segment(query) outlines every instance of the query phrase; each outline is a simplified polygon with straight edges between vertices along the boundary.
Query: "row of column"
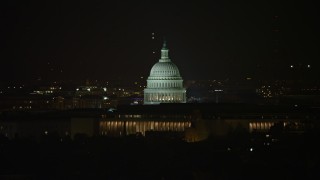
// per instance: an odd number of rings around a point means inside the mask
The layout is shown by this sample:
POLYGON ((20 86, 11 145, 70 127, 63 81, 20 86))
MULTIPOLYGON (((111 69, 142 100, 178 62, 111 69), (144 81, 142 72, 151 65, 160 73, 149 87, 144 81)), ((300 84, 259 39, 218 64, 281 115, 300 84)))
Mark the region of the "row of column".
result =
POLYGON ((148 88, 173 88, 173 87, 177 88, 182 87, 182 83, 178 82, 151 82, 148 84, 148 88))
POLYGON ((146 96, 145 99, 150 102, 183 102, 185 101, 185 97, 184 93, 146 93, 145 96, 146 96))
POLYGON ((269 128, 275 124, 272 122, 250 122, 249 125, 249 131, 251 132, 255 130, 260 131, 267 131, 271 129, 269 128))
POLYGON ((185 131, 186 128, 191 127, 191 122, 176 122, 144 121, 126 121, 128 122, 120 121, 101 121, 100 124, 100 134, 103 135, 121 136, 125 133, 127 134, 125 135, 134 134, 135 134, 140 131, 144 136, 146 131, 168 131, 181 132, 185 131))

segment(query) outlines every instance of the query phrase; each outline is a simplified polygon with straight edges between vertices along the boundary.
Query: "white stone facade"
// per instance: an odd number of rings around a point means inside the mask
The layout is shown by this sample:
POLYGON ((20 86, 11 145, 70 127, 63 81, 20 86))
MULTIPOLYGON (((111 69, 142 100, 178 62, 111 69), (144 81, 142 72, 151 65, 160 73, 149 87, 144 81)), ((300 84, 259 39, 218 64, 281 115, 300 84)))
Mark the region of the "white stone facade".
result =
POLYGON ((169 59, 168 52, 169 51, 166 46, 166 42, 165 41, 161 50, 161 59, 153 66, 151 70, 150 75, 147 80, 147 88, 144 89, 144 104, 149 104, 172 103, 186 103, 186 90, 183 86, 183 80, 180 75, 179 70, 175 64, 169 59))

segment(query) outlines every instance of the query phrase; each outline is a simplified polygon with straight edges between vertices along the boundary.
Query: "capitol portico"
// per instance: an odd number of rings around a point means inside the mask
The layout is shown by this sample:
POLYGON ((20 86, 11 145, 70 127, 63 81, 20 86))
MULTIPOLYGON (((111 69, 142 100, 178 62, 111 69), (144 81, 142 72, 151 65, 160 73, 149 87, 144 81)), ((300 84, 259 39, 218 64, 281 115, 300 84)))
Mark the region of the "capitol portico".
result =
POLYGON ((147 88, 144 89, 144 104, 150 104, 171 103, 186 103, 186 90, 183 86, 183 80, 180 75, 178 67, 170 60, 168 53, 169 51, 166 45, 165 41, 161 50, 161 57, 159 61, 153 66, 151 70, 150 75, 147 80, 147 88))

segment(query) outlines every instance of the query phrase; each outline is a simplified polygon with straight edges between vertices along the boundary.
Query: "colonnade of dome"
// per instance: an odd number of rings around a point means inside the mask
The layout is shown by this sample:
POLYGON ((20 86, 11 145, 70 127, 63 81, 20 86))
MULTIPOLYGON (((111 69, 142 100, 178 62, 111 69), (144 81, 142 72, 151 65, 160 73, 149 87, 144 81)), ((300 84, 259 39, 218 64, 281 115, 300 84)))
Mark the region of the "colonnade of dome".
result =
POLYGON ((176 80, 178 81, 172 80, 163 80, 159 82, 160 81, 155 80, 153 81, 148 81, 147 86, 151 88, 180 88, 184 85, 183 84, 182 80, 176 80))

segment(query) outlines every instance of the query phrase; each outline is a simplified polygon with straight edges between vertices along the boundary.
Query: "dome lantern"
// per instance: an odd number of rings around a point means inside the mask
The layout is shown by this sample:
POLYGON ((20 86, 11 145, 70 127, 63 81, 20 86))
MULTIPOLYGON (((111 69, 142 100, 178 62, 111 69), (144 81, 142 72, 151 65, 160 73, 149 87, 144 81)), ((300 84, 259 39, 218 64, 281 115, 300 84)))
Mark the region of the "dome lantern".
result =
POLYGON ((166 40, 164 40, 162 49, 161 50, 161 60, 160 58, 159 62, 170 62, 171 60, 169 58, 169 54, 168 56, 169 51, 167 47, 166 40))

